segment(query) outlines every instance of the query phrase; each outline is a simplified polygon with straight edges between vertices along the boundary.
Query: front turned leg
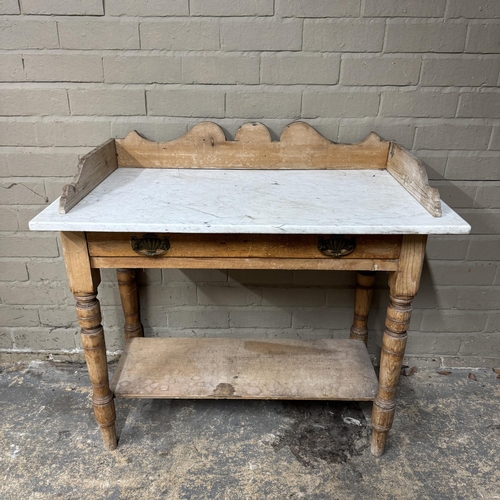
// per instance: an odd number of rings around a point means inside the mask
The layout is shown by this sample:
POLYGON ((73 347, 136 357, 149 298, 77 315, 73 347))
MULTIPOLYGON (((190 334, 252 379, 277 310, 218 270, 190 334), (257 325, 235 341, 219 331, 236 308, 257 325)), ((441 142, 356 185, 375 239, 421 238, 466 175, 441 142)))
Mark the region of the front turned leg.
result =
POLYGON ((376 456, 381 456, 384 452, 387 435, 392 426, 395 410, 395 394, 407 340, 407 332, 410 322, 412 310, 412 302, 418 290, 422 271, 427 235, 403 235, 401 248, 397 271, 389 273, 390 302, 387 311, 381 351, 378 392, 374 402, 372 414, 372 436, 371 453, 376 456))
POLYGON ((115 421, 116 417, 113 396, 109 386, 105 341, 103 328, 101 324, 101 316, 100 305, 97 299, 97 293, 74 293, 76 300, 76 310, 79 324, 81 328, 81 338, 90 379, 93 389, 92 401, 96 420, 100 427, 105 448, 113 451, 117 445, 117 440, 115 428, 115 421))
POLYGON ((361 340, 367 345, 368 340, 368 331, 367 326, 368 316, 371 304, 375 279, 375 272, 369 271, 362 271, 357 273, 357 278, 354 309, 354 317, 353 324, 350 331, 350 339, 361 340))
POLYGON ((413 297, 403 298, 391 296, 388 308, 382 342, 378 392, 374 402, 372 414, 372 436, 371 453, 376 456, 381 456, 384 452, 387 435, 392 426, 395 412, 395 395, 403 358, 407 341, 407 332, 411 317, 413 297))
POLYGON ((140 321, 138 287, 135 269, 117 269, 117 277, 121 301, 125 319, 125 325, 124 329, 126 341, 135 337, 143 337, 143 327, 140 321))

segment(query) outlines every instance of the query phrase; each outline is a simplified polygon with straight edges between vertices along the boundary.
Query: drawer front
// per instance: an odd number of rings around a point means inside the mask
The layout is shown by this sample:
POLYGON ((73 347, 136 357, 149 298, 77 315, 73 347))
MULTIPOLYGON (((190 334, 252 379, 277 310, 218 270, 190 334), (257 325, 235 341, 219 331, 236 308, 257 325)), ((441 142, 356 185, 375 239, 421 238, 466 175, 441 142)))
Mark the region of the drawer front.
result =
MULTIPOLYGON (((314 235, 242 235, 224 234, 218 235, 196 234, 168 234, 156 233, 156 237, 163 241, 163 246, 158 250, 163 255, 147 256, 146 251, 139 248, 145 240, 144 233, 87 233, 89 252, 92 257, 145 257, 151 259, 190 258, 257 258, 290 259, 333 259, 332 253, 337 254, 337 247, 327 250, 331 255, 326 255, 318 249, 318 243, 321 238, 321 247, 325 251, 325 239, 328 244, 328 237, 323 238, 314 235)), ((355 235, 347 238, 350 246, 355 240, 355 248, 346 255, 340 255, 339 259, 398 259, 403 236, 397 235, 355 235)))

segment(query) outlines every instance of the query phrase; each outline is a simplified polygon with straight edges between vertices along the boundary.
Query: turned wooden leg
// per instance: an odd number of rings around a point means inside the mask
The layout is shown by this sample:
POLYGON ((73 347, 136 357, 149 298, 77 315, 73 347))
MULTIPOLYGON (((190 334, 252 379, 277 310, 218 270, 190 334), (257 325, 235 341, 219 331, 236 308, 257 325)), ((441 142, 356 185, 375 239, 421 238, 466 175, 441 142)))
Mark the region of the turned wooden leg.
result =
POLYGON ((391 296, 387 311, 386 326, 383 336, 380 362, 379 385, 378 392, 374 402, 372 417, 372 440, 371 451, 376 456, 383 455, 387 434, 392 426, 395 410, 395 394, 407 340, 407 331, 410 321, 412 310, 411 306, 412 298, 403 299, 391 296))
POLYGON ((115 449, 117 445, 117 440, 115 428, 115 419, 116 419, 113 395, 109 387, 105 340, 101 319, 100 304, 96 297, 96 293, 90 294, 75 293, 77 317, 81 328, 81 338, 90 379, 93 389, 92 399, 96 420, 100 427, 105 448, 109 450, 115 449))
POLYGON ((374 282, 375 280, 375 272, 367 271, 362 271, 357 273, 357 278, 354 309, 354 317, 353 324, 350 331, 350 339, 361 340, 366 344, 368 340, 368 331, 367 326, 368 316, 372 299, 374 282))
POLYGON ((125 324, 124 329, 126 341, 135 337, 143 337, 143 327, 140 321, 138 288, 135 269, 117 269, 117 276, 122 306, 125 318, 125 324))
POLYGON ((387 435, 392 426, 395 412, 395 395, 407 341, 407 332, 410 322, 412 310, 412 301, 418 290, 422 268, 427 237, 423 235, 404 235, 397 271, 391 272, 389 277, 390 301, 387 312, 381 350, 378 392, 374 401, 372 415, 372 436, 371 451, 373 455, 380 456, 384 453, 387 435))
POLYGON ((76 310, 79 324, 81 328, 81 338, 90 379, 93 389, 92 401, 97 422, 100 426, 105 448, 109 450, 115 449, 117 445, 117 440, 115 428, 115 410, 112 392, 109 387, 105 340, 103 328, 101 324, 101 314, 100 305, 97 299, 97 288, 100 282, 100 271, 91 267, 85 232, 61 232, 61 238, 62 246, 70 288, 76 300, 76 310))

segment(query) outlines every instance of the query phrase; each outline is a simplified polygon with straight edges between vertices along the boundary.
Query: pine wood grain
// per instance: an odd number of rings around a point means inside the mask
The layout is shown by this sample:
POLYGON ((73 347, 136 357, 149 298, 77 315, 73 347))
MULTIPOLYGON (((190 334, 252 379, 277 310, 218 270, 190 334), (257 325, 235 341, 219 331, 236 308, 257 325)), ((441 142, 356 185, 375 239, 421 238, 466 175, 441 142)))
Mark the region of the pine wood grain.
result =
POLYGON ((387 436, 392 426, 395 412, 395 395, 407 341, 407 332, 410 322, 412 310, 412 301, 418 290, 423 265, 427 235, 404 235, 397 271, 389 274, 390 301, 387 309, 380 361, 379 385, 372 412, 372 436, 371 451, 373 455, 380 456, 384 453, 387 436))
POLYGON ((404 148, 395 143, 391 143, 387 163, 387 171, 434 217, 442 217, 440 196, 437 189, 430 187, 426 170, 426 164, 410 152, 404 148))
POLYGON ((403 237, 397 272, 390 274, 389 279, 389 285, 391 292, 394 296, 404 298, 413 297, 418 293, 425 254, 426 243, 428 238, 427 235, 404 235, 403 237))
POLYGON ((350 339, 362 340, 367 346, 368 340, 368 330, 367 326, 369 313, 373 294, 373 288, 375 280, 375 273, 371 272, 369 273, 358 272, 357 275, 355 296, 353 325, 351 326, 350 333, 350 339))
POLYGON ((100 281, 100 274, 98 270, 92 270, 85 232, 60 232, 63 253, 69 285, 71 292, 75 294, 80 292, 87 293, 92 293, 96 291, 100 281))
MULTIPOLYGON (((156 233, 159 238, 169 237, 170 248, 164 255, 153 257, 157 259, 165 259, 185 257, 200 258, 212 257, 247 258, 253 257, 260 258, 307 258, 332 259, 320 252, 317 247, 319 237, 315 235, 289 235, 231 234, 168 234, 156 233)), ((92 257, 134 257, 138 255, 131 249, 131 237, 141 238, 144 233, 105 233, 93 232, 87 234, 89 252, 92 257)), ((402 235, 361 235, 356 237, 356 249, 350 254, 341 259, 358 259, 362 258, 393 259, 398 258, 402 235)))
POLYGON ((135 269, 116 269, 120 297, 125 320, 124 332, 126 341, 127 341, 131 338, 143 336, 143 327, 140 320, 139 305, 139 294, 136 271, 135 269))
POLYGON ((235 339, 157 338, 134 338, 128 343, 111 382, 112 389, 116 397, 219 399, 267 399, 372 400, 376 394, 377 380, 364 343, 354 340, 318 340, 314 341, 286 340, 235 339))
POLYGON ((104 332, 101 323, 101 316, 100 305, 95 293, 88 294, 75 294, 77 315, 81 329, 81 339, 90 380, 93 388, 92 400, 95 417, 100 428, 105 448, 109 450, 115 449, 117 445, 117 439, 115 425, 116 416, 112 392, 109 387, 106 351, 104 332))
POLYGON ((273 142, 267 128, 259 123, 246 123, 237 131, 234 141, 227 141, 223 130, 214 122, 204 122, 196 125, 180 138, 164 143, 156 143, 143 138, 136 132, 129 133, 125 139, 116 139, 116 148, 119 167, 178 168, 254 169, 385 169, 390 142, 381 141, 378 135, 372 133, 363 141, 354 145, 336 144, 323 137, 308 124, 301 122, 295 122, 287 126, 282 133, 279 141, 273 142))
POLYGON ((92 401, 96 420, 100 428, 105 448, 111 450, 116 448, 117 444, 115 425, 116 417, 113 396, 109 388, 105 339, 102 325, 100 304, 97 298, 97 288, 100 282, 100 270, 91 268, 85 233, 77 232, 63 232, 61 236, 64 256, 70 288, 76 300, 76 312, 81 331, 81 341, 93 390, 92 401))
POLYGON ((398 267, 397 259, 327 259, 284 259, 262 258, 190 258, 122 257, 91 257, 91 265, 95 268, 132 268, 195 269, 260 269, 283 270, 332 270, 395 271, 398 267))
POLYGON ((117 163, 115 143, 115 139, 111 139, 82 157, 78 165, 78 170, 71 183, 62 187, 62 194, 59 203, 59 213, 66 214, 117 168, 117 163))

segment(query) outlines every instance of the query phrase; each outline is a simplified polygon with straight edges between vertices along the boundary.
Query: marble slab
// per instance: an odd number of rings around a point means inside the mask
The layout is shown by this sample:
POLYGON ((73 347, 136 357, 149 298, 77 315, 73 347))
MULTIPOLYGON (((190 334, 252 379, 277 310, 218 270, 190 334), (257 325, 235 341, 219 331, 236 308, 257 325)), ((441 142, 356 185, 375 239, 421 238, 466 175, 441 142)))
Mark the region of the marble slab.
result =
POLYGON ((31 230, 51 231, 142 232, 200 233, 322 234, 466 234, 470 232, 470 225, 444 203, 442 207, 443 216, 435 219, 385 170, 227 170, 118 168, 66 215, 58 214, 58 199, 32 220, 29 225, 31 230))

